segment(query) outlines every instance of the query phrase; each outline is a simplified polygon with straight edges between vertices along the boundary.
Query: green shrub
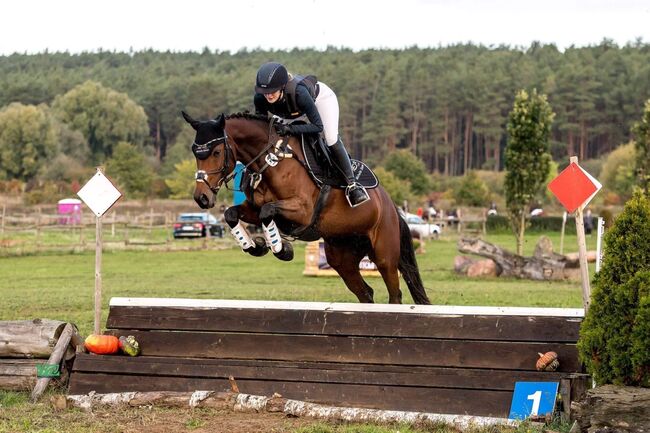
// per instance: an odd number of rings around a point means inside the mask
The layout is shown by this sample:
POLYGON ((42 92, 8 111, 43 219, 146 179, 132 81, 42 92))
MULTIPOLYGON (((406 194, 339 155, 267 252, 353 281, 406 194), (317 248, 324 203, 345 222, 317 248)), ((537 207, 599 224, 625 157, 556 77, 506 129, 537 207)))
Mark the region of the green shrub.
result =
POLYGON ((581 329, 578 347, 581 358, 599 385, 609 383, 636 386, 650 386, 650 204, 649 198, 637 191, 616 220, 611 230, 604 235, 604 257, 602 269, 594 278, 591 305, 581 329))

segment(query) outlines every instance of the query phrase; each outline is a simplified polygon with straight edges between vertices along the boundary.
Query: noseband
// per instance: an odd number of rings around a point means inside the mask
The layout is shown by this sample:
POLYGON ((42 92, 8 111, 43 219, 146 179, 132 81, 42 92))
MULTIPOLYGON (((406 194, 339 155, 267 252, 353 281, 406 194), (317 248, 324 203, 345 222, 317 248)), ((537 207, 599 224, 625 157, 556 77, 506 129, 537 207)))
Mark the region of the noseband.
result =
POLYGON ((223 137, 219 137, 202 144, 199 144, 195 142, 192 143, 192 149, 195 156, 200 160, 204 160, 211 156, 215 147, 223 144, 225 148, 225 156, 222 168, 208 171, 202 170, 196 170, 195 177, 196 182, 204 182, 207 186, 216 196, 223 184, 226 183, 234 177, 234 166, 232 171, 229 175, 224 175, 228 169, 230 157, 234 160, 234 154, 228 141, 228 137, 224 129, 224 133, 223 137), (215 187, 211 186, 208 180, 208 176, 222 173, 222 176, 218 183, 215 187))

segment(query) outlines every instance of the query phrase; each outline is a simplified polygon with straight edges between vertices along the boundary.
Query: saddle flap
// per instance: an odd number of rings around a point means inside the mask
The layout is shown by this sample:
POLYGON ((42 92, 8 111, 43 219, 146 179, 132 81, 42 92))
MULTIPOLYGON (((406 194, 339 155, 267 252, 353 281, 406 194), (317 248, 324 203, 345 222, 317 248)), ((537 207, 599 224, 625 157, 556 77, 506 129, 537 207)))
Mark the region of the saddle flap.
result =
MULTIPOLYGON (((303 135, 301 141, 302 150, 305 157, 305 162, 309 172, 317 185, 329 185, 340 188, 346 188, 347 184, 344 178, 337 168, 334 169, 329 155, 329 151, 323 141, 303 135)), ((364 187, 367 189, 377 188, 379 182, 376 176, 366 164, 356 159, 351 159, 351 163, 355 179, 364 187)))

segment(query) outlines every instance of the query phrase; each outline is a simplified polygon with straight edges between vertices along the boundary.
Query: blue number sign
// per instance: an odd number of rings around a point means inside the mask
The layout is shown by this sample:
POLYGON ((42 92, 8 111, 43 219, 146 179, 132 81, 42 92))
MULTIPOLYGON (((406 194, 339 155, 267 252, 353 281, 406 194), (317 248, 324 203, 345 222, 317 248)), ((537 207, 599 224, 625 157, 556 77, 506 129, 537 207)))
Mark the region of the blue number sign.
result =
POLYGON ((552 414, 554 409, 559 382, 516 382, 512 400, 509 419, 524 419, 531 416, 543 416, 547 414, 552 414))

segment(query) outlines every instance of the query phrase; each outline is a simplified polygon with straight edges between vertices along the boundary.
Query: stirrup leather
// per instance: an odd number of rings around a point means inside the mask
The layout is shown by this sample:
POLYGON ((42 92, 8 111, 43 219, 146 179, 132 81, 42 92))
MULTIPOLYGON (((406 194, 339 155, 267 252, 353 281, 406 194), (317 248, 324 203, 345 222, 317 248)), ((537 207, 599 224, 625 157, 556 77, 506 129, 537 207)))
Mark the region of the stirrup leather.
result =
POLYGON ((356 182, 355 182, 348 185, 345 190, 345 196, 348 203, 350 207, 356 207, 370 200, 369 194, 368 193, 363 186, 356 182), (355 189, 359 189, 364 195, 363 200, 356 204, 353 204, 350 199, 350 193, 355 189))

